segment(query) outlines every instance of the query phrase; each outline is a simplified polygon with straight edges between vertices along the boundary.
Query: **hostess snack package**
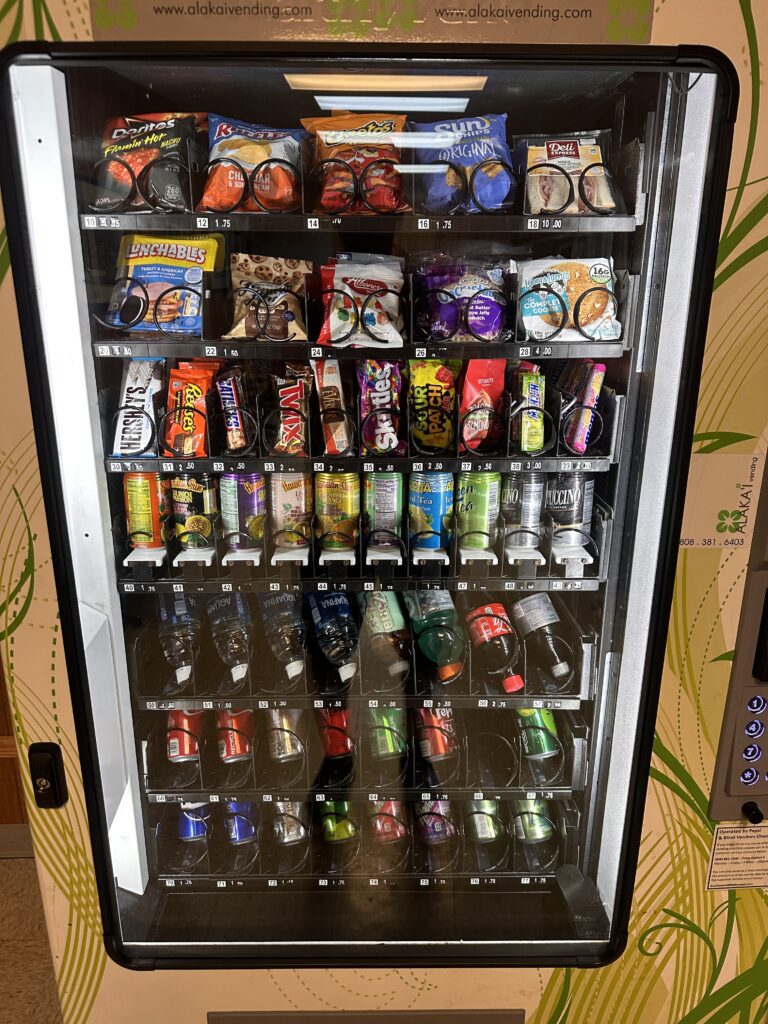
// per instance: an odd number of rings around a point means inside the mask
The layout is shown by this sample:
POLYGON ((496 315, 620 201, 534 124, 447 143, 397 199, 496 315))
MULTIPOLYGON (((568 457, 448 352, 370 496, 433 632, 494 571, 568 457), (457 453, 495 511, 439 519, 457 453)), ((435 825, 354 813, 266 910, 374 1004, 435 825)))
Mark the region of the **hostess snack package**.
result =
POLYGON ((352 213, 397 213, 409 209, 398 167, 401 159, 398 138, 405 131, 406 115, 359 113, 340 113, 334 115, 302 119, 302 125, 313 137, 314 159, 317 170, 312 172, 314 184, 321 191, 317 200, 318 211, 329 214, 352 213))
POLYGON ((234 305, 233 325, 226 336, 232 338, 252 338, 268 341, 307 341, 307 335, 304 320, 304 299, 307 275, 312 274, 313 264, 308 260, 232 252, 230 256, 230 271, 234 305))
POLYGON ((123 236, 120 244, 115 285, 105 317, 106 324, 121 330, 200 336, 202 331, 203 293, 203 273, 219 268, 224 239, 219 235, 157 237, 132 234, 123 236))
POLYGON ((215 377, 222 365, 218 360, 202 360, 180 361, 177 367, 170 370, 169 376, 167 402, 167 414, 165 419, 164 454, 171 453, 180 458, 208 457, 207 399, 215 377))
POLYGON ((191 210, 191 204, 188 148, 197 144, 198 133, 205 131, 207 120, 206 113, 178 113, 167 112, 133 115, 119 115, 108 120, 104 128, 93 208, 98 211, 108 212, 120 209, 132 212, 155 209, 165 212, 191 210))
POLYGON ((609 143, 610 134, 607 130, 590 133, 572 133, 561 136, 519 138, 515 140, 515 167, 520 177, 526 176, 524 212, 536 215, 549 213, 571 215, 616 213, 618 203, 616 193, 603 162, 604 147, 609 143))
POLYGON ((120 402, 116 419, 112 455, 125 458, 157 455, 157 442, 154 426, 155 418, 155 397, 161 389, 165 359, 138 357, 124 363, 120 402))
POLYGON ((504 341, 511 333, 513 318, 509 317, 507 271, 503 261, 496 262, 490 259, 452 257, 444 253, 433 253, 412 257, 409 267, 413 275, 416 326, 426 339, 438 341, 473 342, 481 341, 494 342, 504 341))
POLYGON ((441 453, 448 450, 453 440, 454 432, 453 418, 456 394, 456 380, 462 365, 461 360, 420 359, 408 361, 411 436, 418 451, 441 453))
POLYGON ((309 402, 312 386, 312 371, 307 364, 286 363, 284 370, 271 375, 272 384, 277 411, 269 416, 276 421, 276 439, 270 445, 272 453, 293 456, 307 456, 309 452, 309 402))
POLYGON ((471 359, 466 362, 461 389, 459 416, 460 452, 491 448, 502 440, 502 413, 505 389, 506 360, 502 359, 471 359))
POLYGON ((197 209, 218 212, 233 211, 279 213, 298 209, 301 204, 300 172, 302 143, 307 134, 300 129, 277 129, 209 114, 209 171, 204 193, 197 209), (251 180, 255 168, 259 169, 251 180))
POLYGON ((518 184, 512 170, 510 150, 506 138, 506 114, 490 114, 483 116, 472 116, 429 123, 409 123, 409 130, 425 137, 424 142, 414 148, 415 162, 435 167, 434 173, 418 176, 423 186, 422 203, 424 211, 438 215, 461 212, 496 211, 508 208, 514 201, 518 184))
POLYGON ((342 347, 362 345, 370 347, 387 348, 403 347, 403 322, 400 297, 404 281, 402 265, 397 257, 356 254, 352 260, 333 259, 320 269, 323 309, 323 320, 318 339, 318 344, 342 347))
POLYGON ((554 257, 518 263, 518 314, 528 339, 566 341, 585 340, 615 341, 621 338, 621 325, 617 318, 617 304, 614 293, 615 277, 612 257, 603 257, 570 259, 554 257))
POLYGON ((393 361, 363 360, 358 363, 357 372, 360 394, 361 455, 380 454, 405 455, 407 448, 404 425, 401 421, 400 411, 401 407, 400 398, 402 386, 401 364, 393 361))

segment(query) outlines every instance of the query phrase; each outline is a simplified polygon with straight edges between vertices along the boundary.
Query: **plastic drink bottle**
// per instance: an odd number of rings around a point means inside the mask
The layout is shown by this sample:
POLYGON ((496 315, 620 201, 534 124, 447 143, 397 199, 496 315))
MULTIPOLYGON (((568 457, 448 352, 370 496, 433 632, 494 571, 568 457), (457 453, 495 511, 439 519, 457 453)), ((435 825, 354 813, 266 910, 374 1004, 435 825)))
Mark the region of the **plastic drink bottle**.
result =
POLYGON ((406 591, 403 595, 411 620, 411 624, 420 649, 425 657, 437 666, 437 677, 442 684, 449 684, 458 677, 463 669, 466 645, 464 632, 458 624, 456 612, 450 593, 444 590, 428 591, 406 591))
POLYGON ((557 632, 560 619, 548 594, 542 592, 531 594, 519 600, 512 606, 512 617, 517 630, 525 642, 527 655, 529 660, 546 671, 557 684, 565 684, 573 674, 574 669, 567 659, 570 648, 557 632))
POLYGON ((163 655, 169 664, 175 671, 175 682, 181 688, 191 679, 194 661, 199 653, 200 627, 200 610, 195 600, 191 595, 177 594, 159 594, 158 599, 158 634, 163 655))
POLYGON ((358 631, 346 593, 330 591, 306 594, 306 600, 319 646, 326 660, 337 670, 342 682, 350 680, 357 671, 356 654, 358 643, 358 631))
POLYGON ((363 618, 362 631, 363 645, 377 665, 390 680, 402 680, 409 672, 411 661, 411 637, 398 601, 397 595, 390 591, 359 592, 357 596, 363 618))
POLYGON ((505 607, 499 601, 478 606, 467 612, 466 621, 473 648, 473 676, 477 675, 486 683, 497 683, 505 693, 514 693, 524 689, 524 680, 514 669, 519 659, 520 651, 519 643, 505 607))
POLYGON ((305 629, 302 613, 300 596, 292 592, 280 593, 257 593, 256 597, 267 640, 274 656, 283 666, 290 681, 296 679, 304 672, 305 629))
POLYGON ((243 595, 237 592, 209 597, 206 607, 215 647, 220 658, 229 667, 233 682, 240 683, 248 674, 250 658, 250 641, 251 619, 249 608, 243 595))

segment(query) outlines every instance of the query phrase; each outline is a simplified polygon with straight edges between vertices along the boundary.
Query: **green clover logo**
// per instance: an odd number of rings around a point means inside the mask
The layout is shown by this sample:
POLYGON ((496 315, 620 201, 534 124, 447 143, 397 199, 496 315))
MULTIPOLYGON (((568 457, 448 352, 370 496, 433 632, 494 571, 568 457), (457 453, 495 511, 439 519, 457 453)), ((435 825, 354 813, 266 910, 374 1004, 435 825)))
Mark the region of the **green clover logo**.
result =
POLYGON ((718 521, 716 525, 716 531, 720 533, 730 532, 731 533, 736 533, 740 532, 742 521, 742 513, 738 508, 731 510, 721 510, 718 514, 718 521))

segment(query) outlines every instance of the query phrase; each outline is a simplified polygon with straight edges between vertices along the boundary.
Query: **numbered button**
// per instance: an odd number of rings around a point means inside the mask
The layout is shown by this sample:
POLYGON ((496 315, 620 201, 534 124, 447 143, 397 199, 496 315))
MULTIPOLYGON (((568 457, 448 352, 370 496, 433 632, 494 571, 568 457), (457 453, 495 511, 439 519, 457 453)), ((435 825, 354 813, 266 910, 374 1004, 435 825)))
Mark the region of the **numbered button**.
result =
POLYGON ((765 728, 764 724, 757 720, 752 720, 745 726, 745 734, 751 738, 755 739, 763 735, 765 728))
POLYGON ((749 699, 747 705, 747 709, 753 714, 762 714, 768 705, 768 700, 763 696, 758 694, 749 699))
POLYGON ((747 761, 756 761, 762 756, 762 748, 757 744, 752 743, 746 746, 743 751, 743 758, 747 761))
POLYGON ((740 780, 743 785, 753 785, 759 780, 759 772, 754 767, 750 767, 743 770, 740 775, 740 780))

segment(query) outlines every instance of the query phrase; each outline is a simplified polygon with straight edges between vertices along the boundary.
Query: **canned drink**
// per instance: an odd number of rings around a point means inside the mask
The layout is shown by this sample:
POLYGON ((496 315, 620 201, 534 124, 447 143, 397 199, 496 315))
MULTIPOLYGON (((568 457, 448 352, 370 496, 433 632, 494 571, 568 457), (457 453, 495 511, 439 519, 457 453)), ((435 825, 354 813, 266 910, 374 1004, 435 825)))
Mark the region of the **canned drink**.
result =
POLYGON ((401 708, 370 708, 370 747, 372 756, 378 760, 400 758, 407 754, 406 711, 401 708))
POLYGON ((502 838, 504 831, 498 816, 498 801, 492 800, 474 800, 468 802, 466 818, 467 831, 473 842, 480 844, 490 843, 502 838))
POLYGON ((531 844, 544 842, 553 838, 555 834, 555 830, 549 806, 546 801, 531 799, 520 799, 511 801, 514 818, 514 828, 516 839, 525 844, 531 844))
POLYGON ((545 474, 536 472, 528 474, 514 472, 504 475, 502 479, 501 510, 507 536, 506 543, 509 547, 536 548, 539 543, 545 488, 545 474))
POLYGON ((562 749, 558 736, 554 717, 550 709, 530 708, 516 708, 515 713, 518 717, 522 751, 524 756, 530 760, 541 760, 551 758, 560 754, 562 749))
POLYGON ((375 543, 381 546, 396 546, 395 538, 387 535, 395 534, 399 539, 402 529, 403 493, 403 473, 366 473, 363 479, 363 522, 366 535, 376 534, 375 543))
POLYGON ((212 547, 214 542, 214 524, 217 514, 218 503, 215 478, 209 474, 198 474, 182 473, 174 477, 171 482, 171 487, 176 536, 183 548, 212 547))
POLYGON ((312 477, 310 473, 282 473, 274 472, 270 477, 271 530, 274 543, 279 548, 303 547, 309 544, 311 537, 311 525, 313 510, 313 494, 312 477))
POLYGON ((450 802, 444 800, 440 801, 420 801, 416 803, 415 818, 419 835, 424 844, 432 846, 447 842, 455 838, 458 833, 453 817, 450 802))
POLYGON ((309 832, 306 822, 306 816, 303 805, 297 801, 277 801, 275 805, 276 815, 273 821, 273 829, 276 840, 280 845, 287 846, 299 844, 307 841, 309 837, 309 832))
POLYGON ((219 479, 219 497, 224 538, 230 550, 254 547, 263 539, 266 513, 266 479, 261 473, 223 473, 219 479))
POLYGON ((270 757, 273 761, 283 764, 301 760, 304 755, 304 745, 299 731, 302 712, 298 709, 271 709, 267 712, 268 718, 268 748, 270 757))
POLYGON ((217 715, 217 729, 219 758, 225 764, 233 764, 250 759, 252 755, 252 743, 254 732, 253 711, 244 709, 242 710, 218 710, 217 715))
POLYGON ((203 730, 205 711, 199 710, 186 710, 182 708, 168 711, 166 734, 167 755, 168 761, 174 764, 197 760, 200 755, 200 739, 203 730))
POLYGON ((350 756, 354 751, 354 743, 351 735, 350 726, 351 715, 349 709, 339 708, 326 708, 318 710, 318 725, 325 758, 336 758, 350 756))
POLYGON ((168 525, 172 515, 172 507, 170 481, 156 473, 129 473, 124 476, 123 483, 126 524, 129 545, 133 548, 144 549, 163 549, 166 544, 168 525))
POLYGON ((546 511, 552 519, 556 535, 553 539, 555 544, 568 546, 583 546, 588 543, 591 531, 594 489, 594 479, 585 473, 559 473, 549 479, 547 486, 545 504, 546 511))
POLYGON ((186 802, 179 805, 179 811, 177 835, 180 840, 187 842, 198 840, 206 837, 210 823, 211 807, 209 803, 198 803, 186 802))
POLYGON ((441 472, 417 472, 410 475, 409 486, 408 509, 410 543, 412 547, 431 549, 447 549, 450 543, 454 502, 454 481, 451 473, 441 472))
POLYGON ((360 481, 357 473, 316 473, 315 478, 315 499, 316 521, 315 534, 322 547, 329 550, 349 550, 355 547, 358 539, 360 510, 360 481))
POLYGON ((416 736, 421 757, 429 763, 437 762, 454 756, 459 751, 453 714, 451 708, 417 708, 416 713, 416 736))
POLYGON ((359 834, 358 827, 350 814, 351 806, 349 802, 343 801, 327 801, 321 805, 320 811, 324 839, 330 843, 336 843, 345 842, 357 838, 359 834))
POLYGON ((460 547, 475 549, 484 549, 493 545, 497 537, 501 487, 501 474, 488 472, 462 472, 457 477, 455 504, 456 526, 460 547))
POLYGON ((398 842, 408 837, 408 828, 404 819, 405 815, 405 806, 401 801, 395 800, 372 801, 370 805, 370 822, 373 841, 378 843, 385 844, 398 842))
POLYGON ((228 801, 225 806, 225 831, 228 842, 234 845, 241 845, 253 841, 256 836, 256 825, 254 819, 254 804, 250 801, 228 801))

